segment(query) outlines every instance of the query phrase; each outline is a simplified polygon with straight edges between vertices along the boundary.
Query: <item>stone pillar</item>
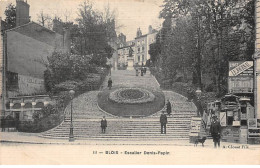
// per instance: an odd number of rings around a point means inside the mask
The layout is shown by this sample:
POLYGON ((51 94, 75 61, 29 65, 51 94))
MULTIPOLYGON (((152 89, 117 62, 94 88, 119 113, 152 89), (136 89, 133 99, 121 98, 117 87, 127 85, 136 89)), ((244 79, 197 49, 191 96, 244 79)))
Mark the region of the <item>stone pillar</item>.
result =
POLYGON ((131 59, 128 59, 128 63, 127 70, 134 70, 134 65, 133 67, 134 63, 134 61, 131 57, 131 59))
POLYGON ((255 78, 254 93, 255 101, 254 105, 255 109, 255 114, 257 119, 260 119, 260 0, 256 0, 255 9, 255 14, 256 32, 255 50, 254 59, 254 72, 255 78))
POLYGON ((12 101, 10 104, 10 115, 12 115, 14 119, 14 116, 12 109, 14 105, 14 103, 12 101))
POLYGON ((23 101, 21 104, 21 109, 20 120, 24 120, 24 109, 25 103, 23 101))
POLYGON ((36 102, 34 100, 32 103, 32 117, 34 113, 35 112, 35 108, 36 102))

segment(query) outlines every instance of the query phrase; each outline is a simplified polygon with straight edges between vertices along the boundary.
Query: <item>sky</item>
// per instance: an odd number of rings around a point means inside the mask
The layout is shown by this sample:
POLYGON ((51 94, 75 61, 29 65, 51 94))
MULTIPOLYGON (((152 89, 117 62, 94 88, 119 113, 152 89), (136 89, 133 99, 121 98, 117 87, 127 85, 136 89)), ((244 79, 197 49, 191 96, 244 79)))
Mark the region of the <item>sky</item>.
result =
MULTIPOLYGON (((126 35, 128 41, 134 39, 136 35, 137 28, 141 28, 143 34, 146 34, 148 31, 148 26, 152 24, 152 28, 159 29, 163 20, 158 18, 161 7, 159 7, 163 4, 163 0, 97 0, 93 1, 95 9, 102 11, 105 5, 109 3, 110 7, 116 11, 117 20, 116 24, 121 26, 117 33, 121 32, 126 35)), ((27 0, 30 6, 30 12, 31 20, 37 22, 37 16, 41 11, 54 17, 55 15, 60 17, 64 20, 64 15, 70 15, 67 20, 73 21, 77 18, 79 5, 85 1, 83 0, 27 0)), ((6 7, 9 3, 15 4, 15 0, 0 0, 0 16, 4 18, 4 11, 6 7)))

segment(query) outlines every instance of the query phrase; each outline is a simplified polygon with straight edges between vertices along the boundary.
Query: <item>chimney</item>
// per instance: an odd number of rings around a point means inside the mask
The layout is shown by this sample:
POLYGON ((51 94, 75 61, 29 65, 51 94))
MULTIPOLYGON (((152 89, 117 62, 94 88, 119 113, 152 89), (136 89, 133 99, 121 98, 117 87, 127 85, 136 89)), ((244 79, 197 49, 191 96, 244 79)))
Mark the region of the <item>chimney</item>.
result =
POLYGON ((28 1, 24 2, 24 0, 16 0, 16 26, 20 26, 22 25, 30 22, 29 10, 30 6, 27 2, 28 1))
POLYGON ((71 33, 69 28, 65 28, 64 30, 63 39, 63 46, 64 52, 69 53, 71 52, 71 33))
POLYGON ((137 31, 137 35, 136 36, 138 37, 142 36, 142 32, 140 28, 138 28, 137 31))
POLYGON ((153 29, 151 25, 150 24, 148 30, 148 34, 149 34, 153 33, 153 29))
POLYGON ((62 28, 64 28, 63 23, 59 18, 55 18, 54 20, 53 18, 53 31, 54 31, 62 35, 64 33, 64 29, 62 28))

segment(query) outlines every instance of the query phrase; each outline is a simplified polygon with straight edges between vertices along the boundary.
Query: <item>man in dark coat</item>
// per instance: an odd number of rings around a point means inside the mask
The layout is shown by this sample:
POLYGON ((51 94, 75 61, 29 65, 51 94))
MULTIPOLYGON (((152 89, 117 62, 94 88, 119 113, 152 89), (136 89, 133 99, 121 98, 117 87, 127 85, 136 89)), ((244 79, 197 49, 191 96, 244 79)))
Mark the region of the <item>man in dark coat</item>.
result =
POLYGON ((171 104, 169 100, 168 100, 166 104, 166 110, 168 115, 170 115, 172 111, 171 110, 171 104))
POLYGON ((143 72, 143 68, 141 68, 141 76, 143 76, 144 70, 143 72))
POLYGON ((161 129, 161 134, 164 134, 162 133, 166 134, 166 127, 167 121, 167 117, 164 113, 164 111, 162 111, 162 113, 160 117, 161 129))
POLYGON ((104 115, 101 121, 101 125, 102 133, 105 133, 107 125, 107 122, 104 115))
POLYGON ((221 131, 221 126, 219 121, 218 120, 217 116, 213 116, 213 120, 211 124, 210 131, 211 135, 213 139, 215 149, 217 147, 217 143, 219 148, 220 146, 220 141, 221 135, 220 137, 221 131))
POLYGON ((108 83, 109 90, 111 90, 112 84, 112 80, 113 79, 109 78, 108 83))

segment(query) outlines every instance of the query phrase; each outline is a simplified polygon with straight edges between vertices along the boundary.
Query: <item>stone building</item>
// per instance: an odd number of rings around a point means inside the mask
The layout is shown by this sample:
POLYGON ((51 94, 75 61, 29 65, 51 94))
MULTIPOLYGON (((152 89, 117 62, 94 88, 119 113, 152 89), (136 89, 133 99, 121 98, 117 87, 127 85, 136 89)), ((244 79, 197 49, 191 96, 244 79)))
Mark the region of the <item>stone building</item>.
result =
POLYGON ((150 44, 154 43, 156 39, 156 37, 157 31, 150 25, 148 29, 148 33, 143 35, 141 30, 139 27, 137 30, 136 37, 135 39, 130 41, 126 41, 125 35, 121 34, 119 34, 118 39, 119 39, 118 46, 118 63, 122 65, 123 64, 128 65, 128 63, 133 61, 133 64, 136 65, 145 65, 147 60, 151 59, 150 58, 149 49, 150 51, 150 44), (129 52, 130 48, 132 51, 132 56, 130 59, 129 55, 129 52))
POLYGON ((141 65, 143 64, 145 65, 147 60, 151 59, 150 58, 149 49, 150 51, 150 44, 154 43, 156 39, 157 30, 153 29, 151 25, 150 25, 148 29, 148 33, 144 35, 142 35, 140 28, 137 31, 137 37, 135 39, 135 61, 134 59, 135 64, 141 65))
POLYGON ((46 69, 47 57, 51 55, 55 49, 64 52, 69 52, 70 48, 69 37, 69 33, 66 31, 58 33, 40 25, 34 22, 30 22, 29 10, 29 6, 25 1, 19 0, 17 3, 16 20, 17 26, 11 29, 5 30, 4 35, 4 44, 6 52, 4 56, 6 59, 6 85, 7 97, 13 97, 19 95, 26 95, 39 94, 44 92, 44 72, 46 69))
POLYGON ((255 5, 255 15, 256 33, 255 49, 254 60, 254 96, 255 118, 256 120, 255 129, 249 129, 249 134, 250 134, 255 137, 257 136, 258 138, 258 143, 260 143, 260 27, 258 26, 260 23, 260 0, 256 0, 255 5))
POLYGON ((2 102, 7 108, 2 110, 7 112, 14 106, 18 114, 15 113, 11 110, 12 117, 19 116, 20 119, 26 119, 26 114, 30 120, 32 110, 38 102, 38 98, 44 102, 49 101, 46 95, 44 99, 40 96, 31 96, 34 95, 41 95, 45 93, 44 82, 44 72, 46 69, 47 57, 51 55, 55 51, 70 52, 70 35, 68 31, 59 26, 59 22, 54 22, 55 31, 49 29, 34 22, 30 22, 29 10, 30 6, 24 0, 16 0, 16 27, 6 30, 2 27, 1 42, 3 43, 2 64, 3 62, 2 70, 3 74, 2 87, 2 102), (30 102, 32 108, 28 108, 27 113, 23 110, 23 106, 30 102), (15 100, 16 103, 11 102, 15 100))
MULTIPOLYGON (((256 49, 254 57, 255 61, 255 80, 255 107, 256 115, 259 123, 260 121, 260 87, 259 89, 260 83, 260 33, 260 27, 258 26, 256 26, 256 34, 255 49, 256 49)), ((256 7, 255 11, 256 17, 255 15, 256 20, 255 21, 256 25, 259 25, 260 23, 260 1, 258 0, 256 0, 256 4, 255 7, 256 7)))

